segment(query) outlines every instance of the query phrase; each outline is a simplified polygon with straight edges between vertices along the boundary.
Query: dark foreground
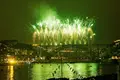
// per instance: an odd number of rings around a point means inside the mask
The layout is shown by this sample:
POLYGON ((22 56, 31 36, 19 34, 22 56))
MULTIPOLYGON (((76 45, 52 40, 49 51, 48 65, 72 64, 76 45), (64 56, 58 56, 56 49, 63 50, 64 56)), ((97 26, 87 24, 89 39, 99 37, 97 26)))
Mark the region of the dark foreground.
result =
MULTIPOLYGON (((100 75, 102 76, 91 77, 80 79, 79 78, 73 79, 71 80, 117 80, 117 74, 111 74, 107 75, 100 75)), ((69 80, 69 78, 49 78, 51 79, 47 79, 50 80, 69 80)))

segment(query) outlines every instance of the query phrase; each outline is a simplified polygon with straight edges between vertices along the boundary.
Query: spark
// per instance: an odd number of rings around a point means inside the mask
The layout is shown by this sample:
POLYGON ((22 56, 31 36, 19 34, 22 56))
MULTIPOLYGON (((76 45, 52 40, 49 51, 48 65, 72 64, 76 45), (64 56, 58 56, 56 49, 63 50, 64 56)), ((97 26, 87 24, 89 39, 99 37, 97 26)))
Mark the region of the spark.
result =
POLYGON ((34 25, 33 24, 33 29, 35 30, 33 34, 33 39, 35 43, 36 39, 39 39, 39 44, 44 45, 61 45, 66 44, 64 45, 71 44, 87 44, 88 42, 88 35, 90 38, 94 38, 93 37, 95 34, 92 29, 93 24, 94 26, 93 20, 92 20, 88 18, 84 20, 82 19, 73 19, 71 22, 71 20, 67 18, 66 20, 61 20, 57 18, 54 16, 49 16, 49 17, 44 20, 43 20, 39 22, 38 22, 36 26, 34 25), (39 26, 39 28, 36 27, 39 26))

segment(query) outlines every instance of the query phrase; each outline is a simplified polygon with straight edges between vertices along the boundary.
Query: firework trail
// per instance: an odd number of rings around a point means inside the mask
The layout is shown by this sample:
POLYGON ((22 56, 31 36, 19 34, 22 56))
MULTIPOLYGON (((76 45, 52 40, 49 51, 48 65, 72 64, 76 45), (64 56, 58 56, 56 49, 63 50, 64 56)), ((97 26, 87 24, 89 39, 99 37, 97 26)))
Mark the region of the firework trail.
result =
POLYGON ((72 20, 68 19, 63 20, 59 19, 56 15, 56 12, 51 10, 50 8, 49 10, 45 12, 45 14, 44 19, 42 16, 42 20, 37 23, 38 24, 32 25, 32 26, 34 30, 33 37, 33 42, 36 43, 40 44, 41 45, 60 45, 75 44, 87 44, 88 42, 88 38, 93 39, 93 37, 95 34, 92 29, 93 23, 94 25, 94 21, 93 19, 89 19, 88 16, 86 19, 82 19, 76 18, 72 20), (48 15, 46 14, 47 12, 48 14, 48 15), (50 14, 51 13, 53 14, 50 14), (48 17, 45 17, 46 16, 48 17))
POLYGON ((58 45, 65 44, 86 44, 88 41, 88 37, 92 38, 92 37, 94 34, 91 27, 93 26, 92 19, 91 21, 88 19, 85 21, 78 19, 72 20, 74 21, 70 23, 69 20, 70 19, 68 19, 64 21, 62 21, 54 17, 50 17, 52 18, 48 18, 47 20, 44 20, 38 23, 37 23, 36 27, 34 24, 33 26, 34 30, 35 30, 33 34, 33 36, 34 44, 37 40, 39 44, 44 45, 56 45, 60 44, 58 45))

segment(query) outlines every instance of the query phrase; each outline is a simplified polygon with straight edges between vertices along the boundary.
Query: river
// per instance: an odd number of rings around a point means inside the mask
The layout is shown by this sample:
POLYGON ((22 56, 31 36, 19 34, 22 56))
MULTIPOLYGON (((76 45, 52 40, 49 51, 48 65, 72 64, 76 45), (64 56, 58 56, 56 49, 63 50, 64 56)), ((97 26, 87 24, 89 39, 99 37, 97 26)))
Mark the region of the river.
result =
POLYGON ((47 80, 47 79, 55 77, 55 78, 64 77, 72 79, 75 78, 81 78, 93 76, 102 75, 106 74, 117 73, 117 65, 111 64, 107 64, 91 63, 62 63, 64 64, 56 63, 33 63, 35 64, 31 64, 17 65, 1 66, 0 67, 0 80, 47 80))

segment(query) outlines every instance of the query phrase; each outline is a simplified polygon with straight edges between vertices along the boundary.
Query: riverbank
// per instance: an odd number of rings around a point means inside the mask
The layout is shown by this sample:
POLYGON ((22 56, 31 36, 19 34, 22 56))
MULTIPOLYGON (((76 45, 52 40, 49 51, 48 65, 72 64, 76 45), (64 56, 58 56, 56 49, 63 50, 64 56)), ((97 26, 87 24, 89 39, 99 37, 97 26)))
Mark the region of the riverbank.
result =
POLYGON ((37 63, 93 63, 106 64, 116 64, 116 65, 120 64, 120 61, 116 60, 103 61, 97 60, 57 60, 51 59, 53 60, 41 60, 32 62, 30 61, 25 62, 27 61, 23 62, 25 61, 21 62, 17 61, 19 62, 13 64, 9 63, 0 63, 0 66, 11 65, 18 65, 25 64, 29 64, 34 63, 32 64, 37 63))

